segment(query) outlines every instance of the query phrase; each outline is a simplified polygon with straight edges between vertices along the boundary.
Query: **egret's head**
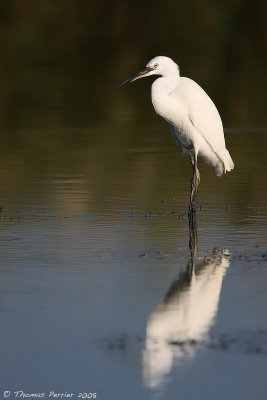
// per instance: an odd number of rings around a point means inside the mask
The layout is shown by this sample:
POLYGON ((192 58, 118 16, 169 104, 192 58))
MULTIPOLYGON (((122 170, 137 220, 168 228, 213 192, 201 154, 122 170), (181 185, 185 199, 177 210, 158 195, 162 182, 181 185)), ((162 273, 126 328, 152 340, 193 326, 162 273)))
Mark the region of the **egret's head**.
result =
POLYGON ((139 72, 135 74, 128 79, 123 82, 120 86, 123 86, 132 82, 140 78, 141 78, 153 75, 158 75, 165 76, 173 74, 179 74, 179 68, 178 66, 171 58, 163 56, 157 56, 151 60, 147 63, 146 67, 139 72))

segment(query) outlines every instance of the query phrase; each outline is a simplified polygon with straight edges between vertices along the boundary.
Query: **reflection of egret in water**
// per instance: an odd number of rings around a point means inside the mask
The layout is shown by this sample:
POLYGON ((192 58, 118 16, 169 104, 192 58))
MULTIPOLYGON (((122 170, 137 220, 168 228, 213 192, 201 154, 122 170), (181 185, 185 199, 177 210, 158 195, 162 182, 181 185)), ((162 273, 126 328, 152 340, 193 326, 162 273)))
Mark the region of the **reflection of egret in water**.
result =
POLYGON ((187 265, 186 270, 180 274, 177 280, 173 282, 168 291, 162 304, 151 314, 147 323, 146 332, 145 349, 143 355, 143 372, 145 384, 150 387, 157 387, 163 382, 170 370, 176 357, 192 358, 205 339, 217 313, 222 281, 225 271, 229 264, 229 252, 215 247, 208 256, 204 257, 200 264, 194 266, 194 260, 198 247, 196 220, 195 213, 189 217, 189 227, 190 237, 189 241, 190 255, 187 265))

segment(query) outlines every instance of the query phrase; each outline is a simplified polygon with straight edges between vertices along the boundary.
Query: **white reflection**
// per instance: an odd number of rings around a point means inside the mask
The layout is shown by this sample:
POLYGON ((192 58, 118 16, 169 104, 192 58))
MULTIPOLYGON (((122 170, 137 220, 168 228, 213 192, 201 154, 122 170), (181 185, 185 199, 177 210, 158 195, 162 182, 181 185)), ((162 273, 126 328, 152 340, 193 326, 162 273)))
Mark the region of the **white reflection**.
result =
POLYGON ((167 375, 171 370, 174 360, 182 356, 188 358, 192 358, 205 338, 217 314, 219 299, 223 277, 229 264, 229 251, 227 250, 216 248, 206 257, 202 261, 199 265, 194 266, 194 258, 197 248, 197 237, 196 224, 193 230, 189 220, 190 232, 190 243, 191 255, 186 269, 171 286, 167 293, 163 302, 150 316, 147 323, 146 330, 145 348, 143 354, 143 375, 145 384, 150 387, 154 388, 159 386, 164 382, 167 375))

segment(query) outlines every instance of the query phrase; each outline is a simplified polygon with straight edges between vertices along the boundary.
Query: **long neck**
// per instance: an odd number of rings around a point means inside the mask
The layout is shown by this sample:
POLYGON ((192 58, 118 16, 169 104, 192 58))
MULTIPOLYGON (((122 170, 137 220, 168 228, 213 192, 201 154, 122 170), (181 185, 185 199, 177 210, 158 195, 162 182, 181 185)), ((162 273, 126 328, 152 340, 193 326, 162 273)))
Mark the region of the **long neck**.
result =
POLYGON ((151 90, 151 98, 155 111, 164 118, 168 121, 168 107, 167 107, 169 100, 167 98, 172 91, 179 85, 180 78, 179 71, 177 72, 163 76, 155 80, 152 85, 151 90))
POLYGON ((179 70, 175 71, 174 70, 171 74, 165 75, 164 75, 155 80, 152 85, 152 97, 154 95, 153 94, 160 93, 161 95, 165 94, 169 94, 172 91, 178 86, 180 78, 179 70))

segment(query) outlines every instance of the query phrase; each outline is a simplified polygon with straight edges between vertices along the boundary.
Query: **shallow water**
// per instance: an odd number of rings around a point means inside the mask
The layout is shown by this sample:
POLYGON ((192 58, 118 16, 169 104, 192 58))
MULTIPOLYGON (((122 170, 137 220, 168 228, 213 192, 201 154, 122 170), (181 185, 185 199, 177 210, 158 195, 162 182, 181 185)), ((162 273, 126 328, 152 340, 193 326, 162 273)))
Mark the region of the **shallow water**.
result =
MULTIPOLYGON (((135 144, 125 140, 101 142, 87 142, 87 129, 73 130, 63 129, 55 138, 75 136, 76 140, 63 148, 45 131, 17 133, 22 138, 19 145, 2 150, 0 180, 1 194, 0 313, 2 324, 0 335, 3 350, 1 358, 1 386, 3 390, 23 390, 28 393, 48 392, 97 393, 98 399, 168 399, 176 397, 193 398, 202 392, 206 399, 259 399, 265 396, 265 374, 267 363, 267 319, 265 309, 267 298, 267 229, 266 132, 262 130, 226 130, 227 145, 236 164, 236 170, 218 179, 211 168, 200 162, 201 180, 197 218, 199 248, 194 260, 195 270, 192 276, 188 271, 190 259, 187 213, 191 165, 180 153, 167 130, 156 124, 146 132, 146 126, 135 144), (35 137, 36 145, 27 145, 35 137), (259 149, 255 155, 255 142, 259 149)), ((110 129, 118 129, 120 138, 133 127, 127 121, 110 129)), ((96 138, 103 128, 94 127, 96 138)))

